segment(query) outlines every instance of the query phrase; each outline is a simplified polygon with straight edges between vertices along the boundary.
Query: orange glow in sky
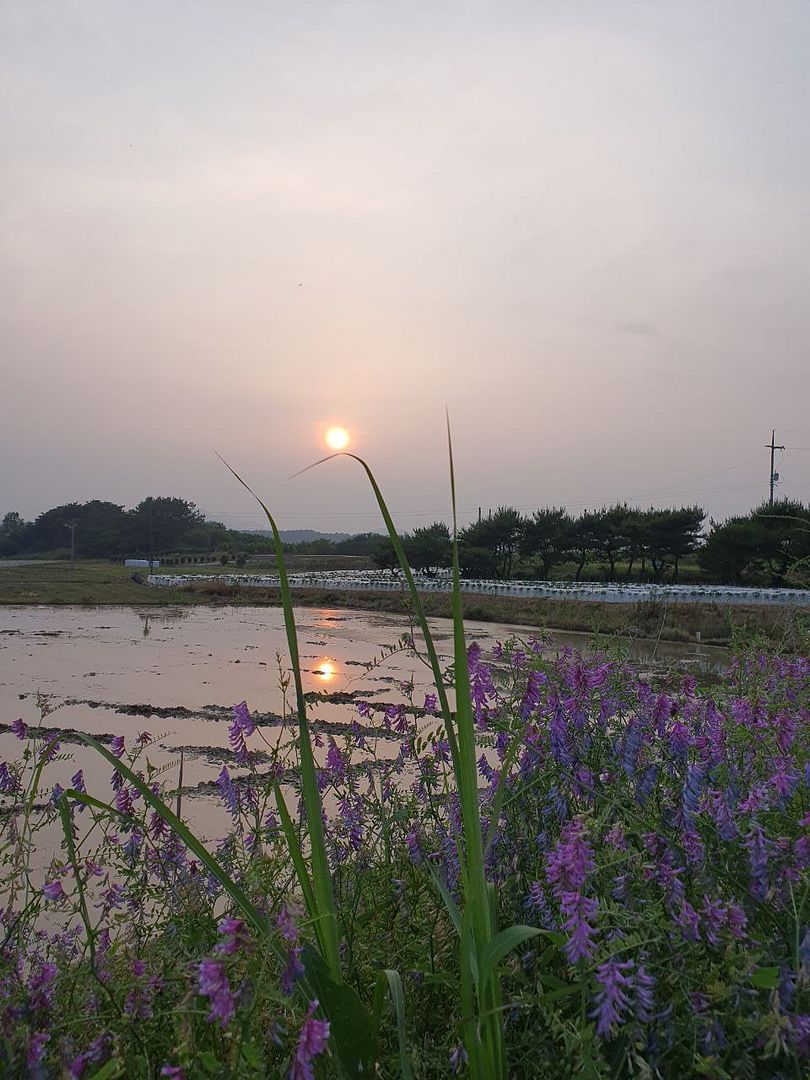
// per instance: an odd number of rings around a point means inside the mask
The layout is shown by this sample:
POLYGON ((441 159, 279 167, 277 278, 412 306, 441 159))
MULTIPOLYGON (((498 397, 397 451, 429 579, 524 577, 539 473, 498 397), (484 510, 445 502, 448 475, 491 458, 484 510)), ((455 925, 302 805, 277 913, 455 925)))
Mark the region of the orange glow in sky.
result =
POLYGON ((350 439, 348 431, 342 427, 331 427, 326 431, 325 438, 326 445, 331 449, 337 451, 345 449, 348 446, 350 439))

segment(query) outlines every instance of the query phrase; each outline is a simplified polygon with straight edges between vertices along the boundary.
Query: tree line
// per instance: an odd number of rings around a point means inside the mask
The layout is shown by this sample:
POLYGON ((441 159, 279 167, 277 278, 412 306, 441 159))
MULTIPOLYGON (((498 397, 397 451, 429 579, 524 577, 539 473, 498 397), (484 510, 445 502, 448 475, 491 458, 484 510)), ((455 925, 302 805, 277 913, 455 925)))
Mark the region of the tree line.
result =
POLYGON ((46 511, 32 521, 24 521, 18 512, 7 512, 0 523, 0 556, 13 556, 66 552, 70 547, 72 534, 77 558, 120 558, 125 556, 146 557, 183 551, 201 553, 228 551, 268 551, 273 544, 261 535, 230 530, 220 522, 207 520, 192 502, 176 497, 147 497, 131 510, 110 502, 98 500, 68 503, 46 511))
MULTIPOLYGON (((564 507, 544 507, 527 516, 512 507, 500 507, 492 514, 468 525, 459 532, 459 555, 462 572, 468 577, 552 580, 563 576, 581 580, 585 571, 605 581, 629 580, 678 582, 683 562, 693 563, 692 577, 723 584, 810 585, 810 506, 785 499, 723 522, 710 521, 707 533, 703 531, 706 513, 701 506, 637 509, 622 503, 572 516, 564 507)), ((414 569, 439 569, 451 565, 450 531, 445 523, 437 522, 404 535, 403 544, 414 569)), ((388 538, 377 537, 370 551, 379 567, 393 567, 397 563, 388 538)))
MULTIPOLYGON (((798 501, 782 500, 721 522, 711 521, 705 530, 706 513, 701 506, 637 509, 622 503, 573 515, 562 507, 543 507, 526 516, 513 507, 501 506, 493 513, 460 529, 460 567, 466 577, 540 579, 573 578, 579 582, 585 573, 605 580, 678 581, 684 561, 690 561, 690 573, 703 580, 729 584, 810 584, 810 507, 798 501)), ((207 520, 194 504, 178 497, 149 497, 130 510, 109 502, 94 500, 55 507, 27 523, 17 512, 7 512, 0 523, 0 557, 67 551, 73 531, 77 558, 120 558, 127 555, 146 557, 185 552, 202 554, 218 552, 271 553, 273 543, 264 533, 230 530, 220 522, 207 520)), ((338 541, 325 538, 284 546, 290 554, 366 556, 378 567, 393 569, 398 562, 388 537, 369 531, 338 541)), ((448 524, 435 522, 402 535, 406 553, 414 570, 433 571, 450 567, 451 543, 448 524)))

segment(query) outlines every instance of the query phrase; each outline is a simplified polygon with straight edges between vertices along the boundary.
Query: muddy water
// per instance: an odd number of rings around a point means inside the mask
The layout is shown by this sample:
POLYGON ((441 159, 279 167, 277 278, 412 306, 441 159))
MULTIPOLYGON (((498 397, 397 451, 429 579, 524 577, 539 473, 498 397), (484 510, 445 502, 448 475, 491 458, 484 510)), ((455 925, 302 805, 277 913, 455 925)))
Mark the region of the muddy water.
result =
MULTIPOLYGON (((152 738, 147 755, 152 764, 166 770, 162 778, 169 789, 177 785, 181 747, 184 758, 183 784, 188 817, 205 836, 223 835, 228 821, 208 787, 226 761, 235 776, 240 772, 229 758, 227 732, 231 705, 244 699, 264 717, 260 733, 251 739, 251 748, 261 748, 262 737, 271 744, 285 735, 281 717, 285 710, 276 654, 286 655, 282 612, 275 608, 158 608, 153 611, 123 607, 0 607, 0 760, 16 759, 22 746, 5 727, 20 716, 28 725, 39 722, 42 703, 54 711, 44 722, 49 729, 72 729, 106 737, 125 735, 129 744, 146 731, 152 738)), ((305 609, 298 612, 299 640, 305 687, 315 728, 336 734, 357 716, 353 701, 401 702, 398 684, 413 678, 418 704, 431 685, 428 669, 396 643, 411 628, 398 616, 333 609, 305 609)), ((70 741, 69 734, 61 747, 72 759, 50 766, 46 792, 58 781, 65 788, 76 768, 83 768, 90 792, 109 799, 109 769, 93 751, 70 741)), ((655 664, 686 664, 704 671, 722 667, 726 658, 723 650, 662 644, 655 651, 655 664)), ((498 624, 469 622, 466 630, 486 648, 512 635, 530 637, 536 630, 498 624)), ((453 642, 448 620, 431 620, 438 650, 449 660, 453 642)), ((586 650, 587 636, 560 633, 552 637, 550 648, 567 643, 586 650)), ((636 643, 633 658, 645 665, 653 662, 651 643, 636 643)), ((396 740, 379 739, 379 756, 396 756, 396 740)))

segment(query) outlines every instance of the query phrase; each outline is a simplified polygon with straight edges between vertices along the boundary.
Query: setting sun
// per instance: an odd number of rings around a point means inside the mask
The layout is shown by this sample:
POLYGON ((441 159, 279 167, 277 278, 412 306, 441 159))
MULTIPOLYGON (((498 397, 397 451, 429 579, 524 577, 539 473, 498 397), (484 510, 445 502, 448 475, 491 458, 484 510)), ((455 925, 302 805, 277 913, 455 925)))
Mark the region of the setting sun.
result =
POLYGON ((325 438, 326 445, 331 449, 338 451, 346 448, 350 439, 348 431, 342 427, 331 427, 326 431, 325 438))

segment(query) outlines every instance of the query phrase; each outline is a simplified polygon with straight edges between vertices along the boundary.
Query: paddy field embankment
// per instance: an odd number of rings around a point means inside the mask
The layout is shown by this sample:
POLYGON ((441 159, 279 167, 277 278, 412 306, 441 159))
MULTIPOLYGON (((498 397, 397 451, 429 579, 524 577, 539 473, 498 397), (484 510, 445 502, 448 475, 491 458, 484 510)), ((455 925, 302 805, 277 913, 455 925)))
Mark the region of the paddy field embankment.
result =
MULTIPOLYGON (((755 638, 786 651, 806 651, 810 634, 810 607, 788 609, 769 605, 735 606, 715 602, 677 605, 653 600, 624 605, 572 599, 467 595, 464 602, 466 618, 482 621, 519 624, 524 626, 669 641, 728 645, 738 638, 755 638)), ((138 581, 132 570, 109 562, 78 561, 72 569, 67 562, 7 563, 0 565, 0 604, 69 605, 123 604, 156 607, 192 605, 279 606, 280 598, 277 588, 247 588, 221 580, 209 580, 202 571, 199 580, 180 586, 156 589, 138 581)), ((329 607, 407 615, 411 604, 405 593, 316 589, 296 589, 295 600, 300 607, 329 607)), ((422 597, 428 616, 450 618, 450 596, 430 592, 422 597)), ((212 568, 203 568, 210 576, 212 568)))

